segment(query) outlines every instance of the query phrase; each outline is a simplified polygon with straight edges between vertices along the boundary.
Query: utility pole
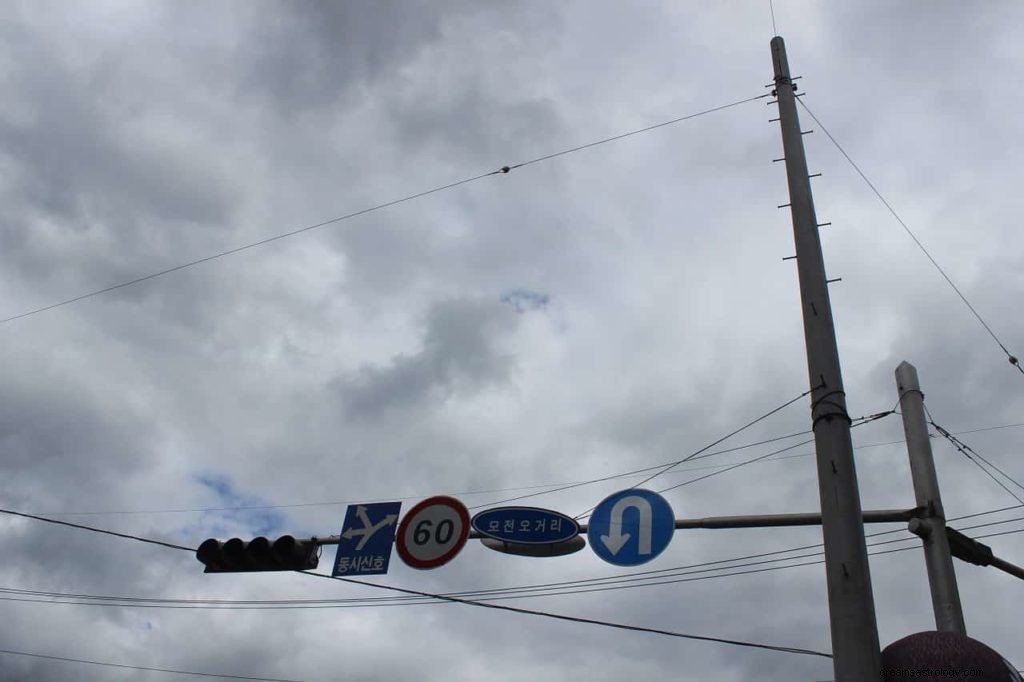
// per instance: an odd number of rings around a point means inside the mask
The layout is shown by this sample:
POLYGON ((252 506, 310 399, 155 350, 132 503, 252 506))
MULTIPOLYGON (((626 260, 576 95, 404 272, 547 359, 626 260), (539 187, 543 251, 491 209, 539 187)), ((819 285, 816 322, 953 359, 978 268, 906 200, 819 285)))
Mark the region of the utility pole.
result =
POLYGON ((911 521, 910 530, 922 538, 922 540, 937 630, 967 635, 950 548, 945 525, 945 515, 941 499, 931 446, 928 435, 923 399, 916 368, 904 361, 895 369, 895 374, 914 490, 917 506, 923 509, 923 515, 911 521))
POLYGON ((839 682, 863 682, 877 678, 882 665, 852 443, 827 282, 793 85, 783 39, 777 35, 771 41, 774 72, 774 93, 777 97, 794 232, 812 405, 812 423, 815 439, 835 680, 839 682))

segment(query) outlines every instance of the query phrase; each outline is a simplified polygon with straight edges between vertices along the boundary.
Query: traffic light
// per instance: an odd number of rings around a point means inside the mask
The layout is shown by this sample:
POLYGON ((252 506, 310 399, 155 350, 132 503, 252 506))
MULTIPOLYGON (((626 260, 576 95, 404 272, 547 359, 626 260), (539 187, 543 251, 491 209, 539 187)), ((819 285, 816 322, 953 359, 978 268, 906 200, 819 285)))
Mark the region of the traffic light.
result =
POLYGON ((265 537, 258 537, 248 542, 236 537, 223 542, 213 538, 206 539, 199 547, 196 553, 197 560, 205 565, 205 573, 307 570, 318 567, 317 544, 314 540, 298 540, 292 536, 286 534, 272 543, 265 537))

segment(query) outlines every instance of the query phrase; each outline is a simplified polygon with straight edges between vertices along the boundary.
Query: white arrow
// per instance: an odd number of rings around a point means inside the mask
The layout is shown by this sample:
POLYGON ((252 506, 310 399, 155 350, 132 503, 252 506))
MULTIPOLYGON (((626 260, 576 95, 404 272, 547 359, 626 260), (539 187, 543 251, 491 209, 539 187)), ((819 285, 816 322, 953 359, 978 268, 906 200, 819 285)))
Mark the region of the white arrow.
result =
POLYGON ((355 552, 363 549, 368 540, 379 530, 392 524, 397 520, 397 514, 391 514, 384 517, 381 521, 376 524, 372 524, 368 516, 366 507, 362 506, 357 506, 356 513, 357 517, 363 524, 363 528, 351 528, 344 531, 341 536, 346 539, 351 539, 357 536, 362 536, 355 548, 355 552))
POLYGON ((631 537, 630 533, 622 533, 623 519, 626 509, 631 508, 637 509, 639 513, 639 528, 638 555, 651 555, 652 529, 652 509, 648 500, 640 496, 632 495, 618 500, 612 508, 609 517, 609 535, 601 535, 600 539, 612 555, 616 555, 631 537))

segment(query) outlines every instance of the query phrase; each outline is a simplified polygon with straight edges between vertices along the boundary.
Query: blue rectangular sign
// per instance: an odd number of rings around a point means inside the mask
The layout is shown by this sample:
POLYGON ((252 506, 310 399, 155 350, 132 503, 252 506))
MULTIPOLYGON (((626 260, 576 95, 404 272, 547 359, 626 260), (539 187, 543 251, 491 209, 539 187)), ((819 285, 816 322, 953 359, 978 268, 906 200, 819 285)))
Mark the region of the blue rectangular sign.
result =
POLYGON ((332 576, 378 575, 387 573, 395 535, 401 502, 389 502, 369 504, 352 505, 348 507, 340 535, 332 576))

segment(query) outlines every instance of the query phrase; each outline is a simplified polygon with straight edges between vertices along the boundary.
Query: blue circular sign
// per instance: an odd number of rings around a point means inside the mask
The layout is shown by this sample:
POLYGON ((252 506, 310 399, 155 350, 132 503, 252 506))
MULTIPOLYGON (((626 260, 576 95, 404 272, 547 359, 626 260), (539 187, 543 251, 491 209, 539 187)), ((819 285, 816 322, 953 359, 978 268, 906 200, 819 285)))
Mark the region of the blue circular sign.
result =
POLYGON ((608 496, 593 511, 588 526, 588 540, 593 551, 603 560, 614 565, 631 566, 643 564, 655 558, 667 547, 673 536, 675 519, 670 505, 664 498, 655 492, 643 489, 627 489, 608 496))

